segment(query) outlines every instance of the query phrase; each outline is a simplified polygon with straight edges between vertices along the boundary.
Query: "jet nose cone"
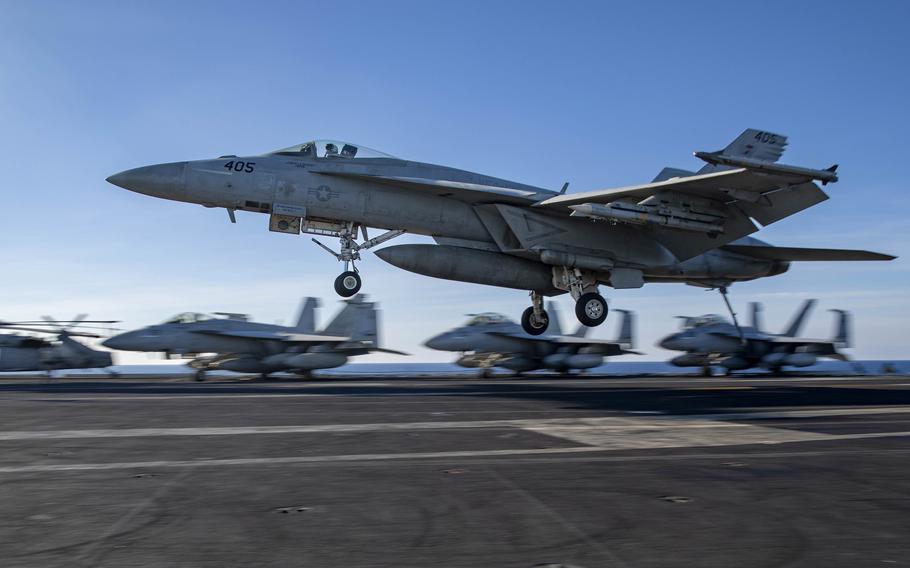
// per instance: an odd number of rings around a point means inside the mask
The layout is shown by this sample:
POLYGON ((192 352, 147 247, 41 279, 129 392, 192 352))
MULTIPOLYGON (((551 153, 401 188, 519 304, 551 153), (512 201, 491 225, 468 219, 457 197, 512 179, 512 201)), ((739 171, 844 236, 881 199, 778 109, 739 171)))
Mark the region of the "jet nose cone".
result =
POLYGON ((186 182, 185 178, 186 168, 186 162, 177 162, 147 166, 124 171, 112 175, 106 178, 109 183, 134 192, 167 199, 178 199, 184 194, 186 182))
POLYGON ((122 350, 126 351, 131 350, 135 347, 131 334, 128 332, 122 334, 116 335, 102 342, 101 344, 106 347, 113 350, 122 350))
POLYGON ((457 350, 452 334, 448 333, 442 333, 427 340, 423 345, 431 349, 445 351, 452 351, 457 350))
POLYGON ((424 346, 431 349, 438 350, 443 350, 442 344, 443 346, 442 336, 436 336, 431 338, 424 342, 424 346))
POLYGON ((668 350, 682 350, 681 348, 679 339, 675 335, 671 335, 664 338, 657 343, 658 347, 668 350))

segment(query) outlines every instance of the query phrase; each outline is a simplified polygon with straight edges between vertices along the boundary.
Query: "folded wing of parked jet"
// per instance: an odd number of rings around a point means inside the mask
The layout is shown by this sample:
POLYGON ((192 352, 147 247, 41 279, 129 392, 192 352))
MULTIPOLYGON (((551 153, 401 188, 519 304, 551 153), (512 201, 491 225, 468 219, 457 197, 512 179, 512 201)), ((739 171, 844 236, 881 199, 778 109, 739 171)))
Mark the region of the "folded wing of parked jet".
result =
POLYGON ((583 349, 587 353, 609 356, 614 356, 626 354, 642 354, 633 350, 634 342, 633 336, 634 314, 627 310, 615 310, 622 314, 617 339, 597 339, 587 338, 577 332, 572 335, 543 335, 533 336, 528 334, 516 332, 486 332, 492 335, 507 338, 531 344, 542 343, 555 344, 573 352, 577 352, 583 349))

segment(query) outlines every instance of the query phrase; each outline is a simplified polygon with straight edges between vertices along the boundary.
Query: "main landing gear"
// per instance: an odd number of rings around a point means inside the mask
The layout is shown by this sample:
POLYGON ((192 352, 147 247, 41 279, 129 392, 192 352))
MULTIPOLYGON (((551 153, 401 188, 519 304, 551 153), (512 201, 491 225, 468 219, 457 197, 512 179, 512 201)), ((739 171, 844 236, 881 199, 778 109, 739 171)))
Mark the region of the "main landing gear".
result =
POLYGON ((362 280, 354 263, 361 259, 360 251, 368 249, 403 234, 405 230, 391 230, 369 240, 366 226, 348 222, 339 230, 330 233, 340 238, 340 252, 336 253, 326 245, 314 238, 311 240, 344 264, 344 271, 335 279, 334 286, 337 295, 347 298, 358 293, 362 285, 362 280), (358 232, 362 233, 364 242, 359 245, 356 241, 358 232))
MULTIPOLYGON (((568 291, 576 301, 575 310, 576 316, 579 322, 588 327, 594 327, 603 323, 608 315, 609 309, 606 299, 598 293, 596 274, 576 268, 562 267, 553 267, 554 285, 559 289, 568 291)), ((524 331, 532 335, 539 335, 545 332, 549 323, 549 317, 543 306, 542 296, 539 292, 531 291, 532 306, 525 310, 521 319, 524 331)))

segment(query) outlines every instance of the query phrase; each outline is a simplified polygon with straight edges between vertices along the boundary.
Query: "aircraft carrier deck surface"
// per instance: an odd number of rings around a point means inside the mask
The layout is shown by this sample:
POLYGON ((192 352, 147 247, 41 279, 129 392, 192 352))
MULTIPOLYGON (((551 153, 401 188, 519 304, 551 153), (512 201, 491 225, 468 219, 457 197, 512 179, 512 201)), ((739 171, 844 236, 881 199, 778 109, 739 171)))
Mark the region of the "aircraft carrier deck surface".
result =
POLYGON ((458 567, 869 566, 907 565, 910 556, 910 377, 700 379, 696 378, 355 379, 263 383, 228 381, 194 384, 179 380, 7 380, 0 385, 0 567, 108 566, 215 567, 237 566, 458 567))

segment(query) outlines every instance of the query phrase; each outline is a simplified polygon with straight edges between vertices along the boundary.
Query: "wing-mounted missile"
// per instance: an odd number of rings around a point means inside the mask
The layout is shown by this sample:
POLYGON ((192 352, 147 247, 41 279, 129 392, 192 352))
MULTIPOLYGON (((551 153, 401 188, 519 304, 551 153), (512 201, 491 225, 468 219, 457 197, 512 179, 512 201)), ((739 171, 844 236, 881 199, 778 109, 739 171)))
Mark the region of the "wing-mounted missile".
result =
POLYGON ((819 181, 824 185, 830 182, 838 182, 836 171, 839 166, 836 164, 826 169, 821 170, 774 163, 743 156, 734 156, 726 155, 721 152, 714 152, 696 151, 693 155, 709 164, 727 166, 737 168, 744 168, 752 171, 785 176, 791 175, 797 177, 806 178, 819 181))
POLYGON ((571 216, 577 216, 614 222, 620 222, 638 225, 650 225, 661 226, 688 231, 692 231, 716 235, 724 233, 724 216, 694 211, 690 209, 661 203, 655 204, 644 204, 625 201, 613 201, 605 204, 587 203, 568 206, 572 211, 571 216))

